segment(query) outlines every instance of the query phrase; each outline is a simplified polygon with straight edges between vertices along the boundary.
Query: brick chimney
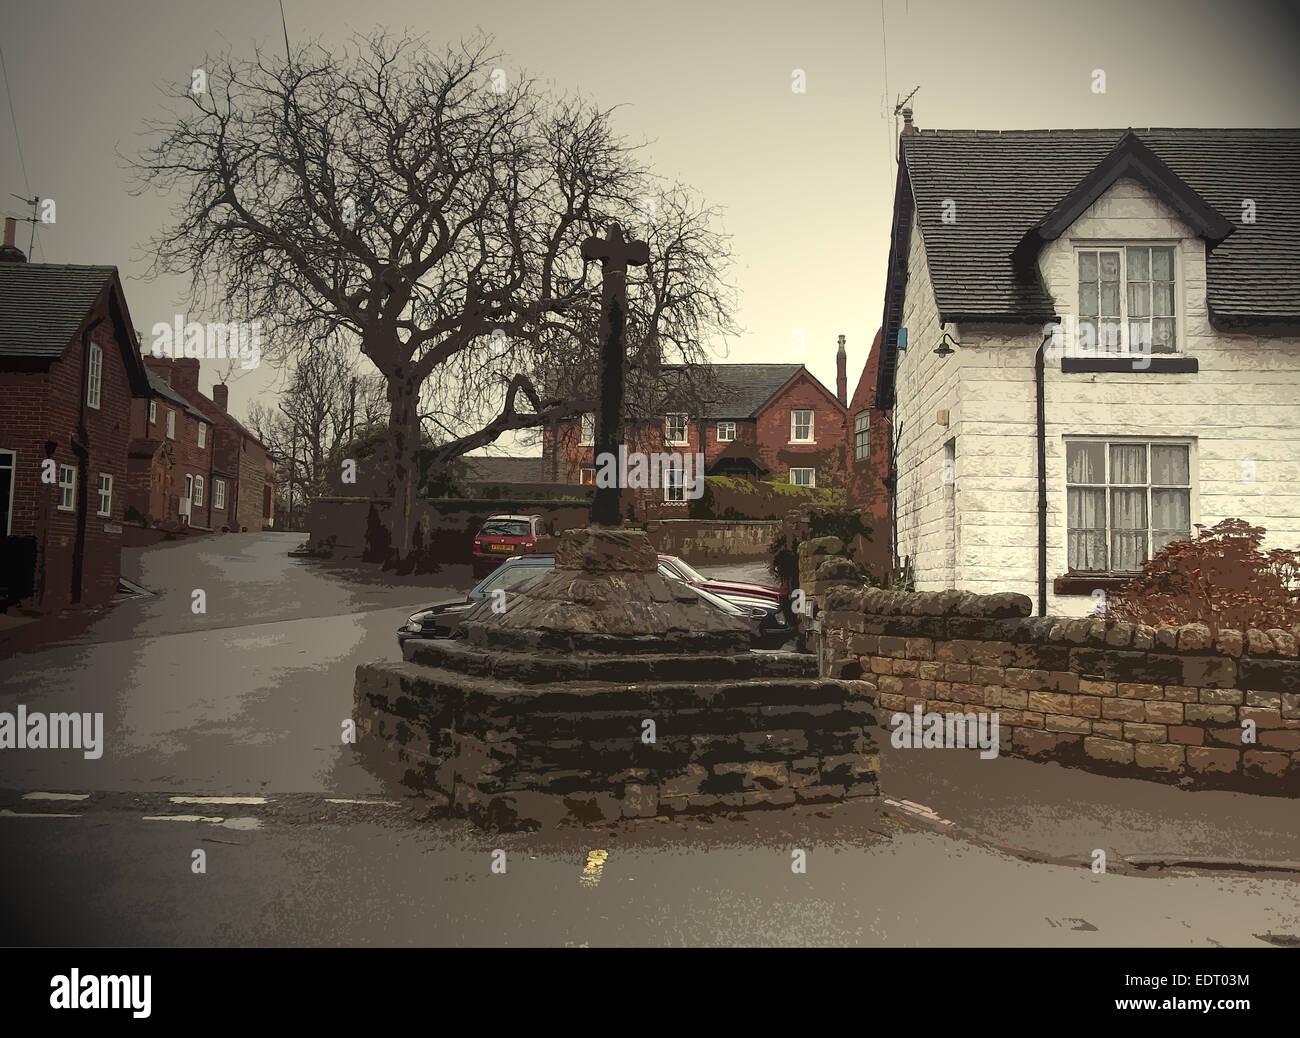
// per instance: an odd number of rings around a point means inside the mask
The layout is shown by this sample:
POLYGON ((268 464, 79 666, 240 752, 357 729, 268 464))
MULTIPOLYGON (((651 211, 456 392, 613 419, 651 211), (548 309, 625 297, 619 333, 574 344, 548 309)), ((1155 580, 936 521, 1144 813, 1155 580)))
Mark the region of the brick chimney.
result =
POLYGON ((847 407, 848 403, 847 396, 847 372, 846 337, 842 334, 838 336, 836 393, 841 405, 847 407))
POLYGON ((212 399, 215 405, 224 413, 228 412, 228 386, 223 383, 217 383, 213 385, 212 394, 212 399))
POLYGON ((198 383, 200 367, 200 361, 196 358, 176 358, 171 361, 171 386, 187 398, 198 394, 198 383))
POLYGON ((913 110, 910 106, 902 109, 902 113, 904 121, 903 127, 901 132, 905 135, 917 134, 918 130, 913 123, 913 110))
POLYGON ((16 221, 13 217, 5 217, 3 245, 0 249, 0 262, 11 263, 25 263, 27 259, 26 255, 15 245, 16 221))

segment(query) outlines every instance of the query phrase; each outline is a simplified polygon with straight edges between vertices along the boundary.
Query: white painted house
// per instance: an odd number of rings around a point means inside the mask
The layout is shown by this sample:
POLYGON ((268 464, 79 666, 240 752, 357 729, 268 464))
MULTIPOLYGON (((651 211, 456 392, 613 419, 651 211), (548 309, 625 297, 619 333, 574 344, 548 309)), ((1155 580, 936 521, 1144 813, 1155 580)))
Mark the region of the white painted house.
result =
POLYGON ((1117 587, 1163 544, 1233 516, 1267 528, 1269 547, 1300 545, 1300 130, 1194 129, 1021 131, 919 131, 905 112, 886 295, 877 407, 894 407, 895 555, 912 566, 918 590, 1017 591, 1051 615, 1082 615, 1092 610, 1097 592, 1117 587))

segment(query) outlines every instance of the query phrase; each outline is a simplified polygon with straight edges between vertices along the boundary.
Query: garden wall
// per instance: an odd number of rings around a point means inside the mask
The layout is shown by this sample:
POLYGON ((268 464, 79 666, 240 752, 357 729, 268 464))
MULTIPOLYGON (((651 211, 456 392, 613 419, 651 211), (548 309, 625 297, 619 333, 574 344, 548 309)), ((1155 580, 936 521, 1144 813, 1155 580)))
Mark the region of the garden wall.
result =
POLYGON ((842 587, 827 591, 823 616, 823 667, 830 675, 874 682, 874 699, 887 722, 893 712, 998 713, 1001 752, 1029 758, 1055 760, 1097 771, 1213 786, 1295 794, 1300 788, 1300 629, 1211 633, 1204 624, 1154 627, 1095 619, 1029 618, 1031 600, 1019 594, 978 595, 962 592, 905 593, 842 587))

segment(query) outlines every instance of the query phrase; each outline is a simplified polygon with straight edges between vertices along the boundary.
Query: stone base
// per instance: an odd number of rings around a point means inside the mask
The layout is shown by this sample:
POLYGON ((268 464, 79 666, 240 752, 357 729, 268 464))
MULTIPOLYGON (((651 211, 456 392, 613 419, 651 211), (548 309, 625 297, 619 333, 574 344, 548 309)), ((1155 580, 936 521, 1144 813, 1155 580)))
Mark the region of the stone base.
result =
POLYGON ((747 652, 731 655, 562 656, 538 657, 482 649, 454 641, 408 642, 405 662, 365 664, 357 669, 355 714, 363 746, 378 746, 388 760, 398 760, 404 788, 435 798, 452 814, 492 829, 536 829, 566 822, 588 824, 652 816, 768 809, 878 796, 879 757, 869 728, 878 722, 869 698, 876 693, 873 683, 817 677, 812 656, 747 652))

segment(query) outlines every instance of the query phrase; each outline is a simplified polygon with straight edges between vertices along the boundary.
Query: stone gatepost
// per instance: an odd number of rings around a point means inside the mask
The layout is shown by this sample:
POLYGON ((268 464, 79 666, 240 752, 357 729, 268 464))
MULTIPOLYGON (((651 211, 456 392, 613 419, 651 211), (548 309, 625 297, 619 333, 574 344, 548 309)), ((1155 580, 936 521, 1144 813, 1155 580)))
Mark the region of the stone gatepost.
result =
POLYGON ((711 607, 686 585, 658 576, 656 553, 643 533, 595 527, 563 533, 557 545, 555 570, 496 611, 489 599, 467 614, 464 639, 407 643, 403 662, 376 662, 358 667, 354 713, 363 749, 396 766, 400 784, 429 798, 434 807, 492 828, 536 828, 563 822, 606 822, 627 818, 782 807, 877 797, 879 757, 870 729, 875 723, 872 682, 819 677, 813 655, 750 651, 747 631, 739 621, 711 607))

